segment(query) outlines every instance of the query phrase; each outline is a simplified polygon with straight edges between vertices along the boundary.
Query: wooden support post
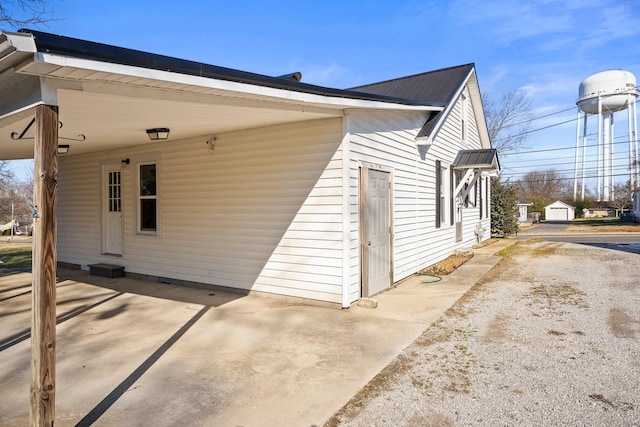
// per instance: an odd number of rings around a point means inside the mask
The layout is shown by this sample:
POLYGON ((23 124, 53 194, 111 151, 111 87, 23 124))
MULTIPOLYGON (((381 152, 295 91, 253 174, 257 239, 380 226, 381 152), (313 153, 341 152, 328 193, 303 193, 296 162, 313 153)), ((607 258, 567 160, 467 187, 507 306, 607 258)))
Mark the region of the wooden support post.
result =
POLYGON ((38 105, 35 109, 35 119, 36 131, 34 153, 34 200, 32 282, 31 365, 31 389, 30 426, 53 426, 55 418, 55 363, 56 341, 56 271, 57 255, 56 250, 58 156, 57 152, 58 140, 58 106, 38 105))

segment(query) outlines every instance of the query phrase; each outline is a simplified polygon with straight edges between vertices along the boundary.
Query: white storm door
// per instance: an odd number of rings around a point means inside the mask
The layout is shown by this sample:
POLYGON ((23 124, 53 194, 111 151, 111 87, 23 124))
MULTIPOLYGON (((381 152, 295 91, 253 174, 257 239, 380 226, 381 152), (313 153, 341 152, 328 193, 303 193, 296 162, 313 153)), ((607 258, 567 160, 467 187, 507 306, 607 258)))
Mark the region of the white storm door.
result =
POLYGON ((104 174, 104 216, 103 247, 104 253, 114 255, 122 255, 122 195, 121 170, 120 165, 105 165, 104 174))
POLYGON ((366 169, 366 187, 364 193, 365 200, 364 225, 364 256, 365 272, 363 295, 369 297, 389 288, 391 284, 390 207, 390 198, 389 173, 370 169, 366 169))

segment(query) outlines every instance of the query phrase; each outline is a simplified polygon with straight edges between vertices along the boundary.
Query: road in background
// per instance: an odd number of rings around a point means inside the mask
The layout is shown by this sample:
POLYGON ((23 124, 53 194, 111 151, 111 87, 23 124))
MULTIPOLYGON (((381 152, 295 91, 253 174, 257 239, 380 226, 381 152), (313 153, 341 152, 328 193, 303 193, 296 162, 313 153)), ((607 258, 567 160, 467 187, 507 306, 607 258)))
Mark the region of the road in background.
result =
POLYGON ((611 249, 640 254, 640 233, 633 233, 629 232, 623 233, 573 233, 565 231, 571 222, 545 222, 538 225, 519 232, 517 238, 525 240, 532 238, 539 238, 550 241, 582 244, 586 245, 611 249))

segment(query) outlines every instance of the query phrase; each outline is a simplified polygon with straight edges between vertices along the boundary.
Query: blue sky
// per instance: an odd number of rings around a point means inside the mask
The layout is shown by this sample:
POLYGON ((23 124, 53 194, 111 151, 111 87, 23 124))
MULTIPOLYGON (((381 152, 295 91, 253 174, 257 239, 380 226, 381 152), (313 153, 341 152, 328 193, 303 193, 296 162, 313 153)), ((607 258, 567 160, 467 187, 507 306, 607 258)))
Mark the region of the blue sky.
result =
MULTIPOLYGON (((55 21, 36 28, 43 31, 269 75, 301 71, 305 82, 329 87, 344 88, 471 62, 475 62, 482 93, 496 99, 506 92, 525 88, 533 103, 532 117, 568 110, 531 122, 531 131, 576 118, 575 103, 580 82, 594 73, 611 69, 625 69, 640 78, 640 8, 635 0, 602 1, 598 0, 462 1, 424 1, 416 0, 370 1, 366 0, 282 1, 120 1, 59 0, 52 2, 55 21)), ((575 146, 575 121, 530 134, 519 156, 504 156, 501 161, 506 173, 516 177, 530 169, 544 169, 551 165, 561 171, 573 168, 573 150, 528 153, 532 150, 575 146)), ((626 113, 618 113, 616 125, 617 139, 626 140, 626 113)), ((615 149, 623 166, 626 148, 615 149)), ((18 163, 15 168, 19 175, 24 173, 24 163, 18 163)))

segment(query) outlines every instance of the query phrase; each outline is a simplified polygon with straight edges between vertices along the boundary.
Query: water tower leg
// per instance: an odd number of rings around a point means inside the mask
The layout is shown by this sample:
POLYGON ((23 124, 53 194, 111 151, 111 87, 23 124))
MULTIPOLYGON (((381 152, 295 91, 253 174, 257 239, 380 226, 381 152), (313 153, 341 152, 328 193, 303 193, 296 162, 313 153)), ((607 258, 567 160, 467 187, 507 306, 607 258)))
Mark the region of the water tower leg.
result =
POLYGON ((582 167, 581 198, 584 202, 585 192, 586 168, 586 158, 587 136, 587 118, 588 116, 585 112, 583 120, 583 136, 582 167))
POLYGON ((602 175, 603 167, 602 153, 603 149, 602 138, 602 106, 600 97, 598 97, 598 108, 597 139, 597 200, 599 203, 602 199, 602 183, 603 179, 602 175))
POLYGON ((610 121, 610 132, 609 136, 608 143, 610 147, 610 162, 609 166, 610 188, 610 200, 613 201, 615 200, 615 187, 614 158, 615 145, 614 142, 614 117, 613 113, 609 113, 610 121))
POLYGON ((579 152, 580 130, 580 107, 577 111, 576 130, 576 143, 575 150, 574 173, 574 179, 573 196, 573 200, 576 201, 577 199, 578 177, 579 152))
POLYGON ((632 137, 635 148, 634 152, 635 156, 634 161, 636 177, 636 186, 640 188, 640 157, 638 154, 638 106, 635 102, 631 102, 631 106, 633 109, 633 137, 632 137))
POLYGON ((630 93, 627 97, 627 105, 629 105, 629 108, 627 108, 627 135, 629 135, 629 186, 631 190, 636 189, 636 177, 635 154, 633 142, 634 138, 633 131, 633 124, 631 102, 632 104, 633 100, 630 93))

